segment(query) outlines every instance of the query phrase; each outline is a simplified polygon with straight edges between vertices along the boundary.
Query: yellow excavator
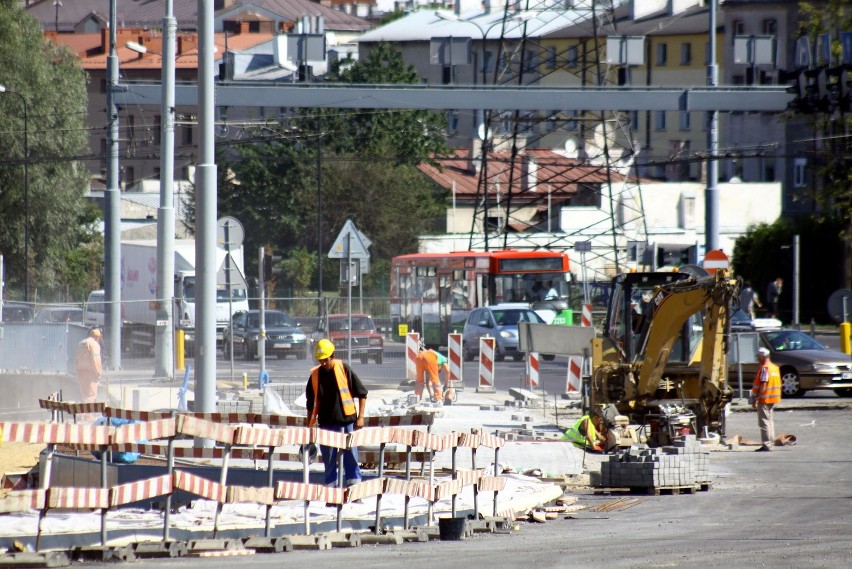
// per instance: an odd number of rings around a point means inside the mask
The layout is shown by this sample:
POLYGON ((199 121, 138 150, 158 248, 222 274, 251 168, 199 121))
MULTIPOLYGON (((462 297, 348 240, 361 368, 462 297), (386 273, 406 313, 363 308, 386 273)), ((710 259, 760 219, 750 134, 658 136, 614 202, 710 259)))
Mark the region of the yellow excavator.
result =
POLYGON ((723 269, 710 276, 697 266, 675 272, 627 273, 615 278, 612 283, 602 338, 595 338, 592 343, 592 362, 589 399, 593 406, 616 410, 642 431, 643 438, 652 446, 666 445, 686 434, 708 436, 712 432, 724 436, 724 407, 733 394, 727 383, 727 347, 730 311, 740 289, 740 280, 723 269))

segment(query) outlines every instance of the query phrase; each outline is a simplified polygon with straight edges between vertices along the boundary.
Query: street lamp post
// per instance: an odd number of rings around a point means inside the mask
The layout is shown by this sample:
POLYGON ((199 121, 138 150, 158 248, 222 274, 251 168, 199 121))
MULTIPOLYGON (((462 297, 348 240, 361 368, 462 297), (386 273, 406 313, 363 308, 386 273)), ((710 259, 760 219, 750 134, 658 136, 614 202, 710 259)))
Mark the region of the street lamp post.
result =
POLYGON ((0 85, 0 93, 6 93, 13 94, 19 97, 23 106, 24 116, 24 219, 24 300, 29 302, 29 272, 28 268, 29 264, 29 200, 28 196, 29 190, 29 170, 28 166, 29 160, 28 127, 28 105, 26 99, 21 93, 7 89, 4 85, 0 85))

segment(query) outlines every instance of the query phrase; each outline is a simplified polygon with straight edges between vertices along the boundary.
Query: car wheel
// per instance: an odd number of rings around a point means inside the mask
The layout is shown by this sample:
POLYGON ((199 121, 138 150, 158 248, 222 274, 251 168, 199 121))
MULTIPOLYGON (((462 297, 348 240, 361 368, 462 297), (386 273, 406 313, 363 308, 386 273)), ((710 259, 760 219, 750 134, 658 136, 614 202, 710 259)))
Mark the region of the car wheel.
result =
POLYGON ((498 348, 495 354, 495 361, 504 361, 505 359, 505 353, 501 352, 498 348))
POLYGON ((253 350, 252 350, 250 345, 248 343, 244 344, 244 350, 245 350, 243 355, 245 360, 248 361, 252 361, 254 358, 257 348, 253 350))
POLYGON ((302 350, 304 351, 297 351, 296 354, 296 359, 299 360, 305 360, 307 357, 307 350, 302 350))
POLYGON ((522 361, 524 358, 524 353, 516 353, 518 354, 514 354, 513 357, 514 361, 522 361))
POLYGON ((223 344, 223 355, 224 359, 229 360, 230 358, 230 342, 226 341, 223 344))
POLYGON ((556 358, 555 354, 544 354, 540 357, 545 361, 552 361, 556 358))
POLYGON ((369 360, 368 356, 366 354, 362 354, 359 359, 360 359, 361 364, 367 364, 369 360))
POLYGON ((383 362, 383 352, 379 352, 376 356, 375 359, 375 363, 378 364, 382 364, 383 362))
POLYGON ((799 376, 797 372, 794 368, 785 367, 781 371, 781 385, 782 397, 797 398, 802 396, 805 392, 805 390, 801 389, 799 376))
POLYGON ((835 390, 836 395, 840 397, 852 397, 852 388, 841 388, 835 390))

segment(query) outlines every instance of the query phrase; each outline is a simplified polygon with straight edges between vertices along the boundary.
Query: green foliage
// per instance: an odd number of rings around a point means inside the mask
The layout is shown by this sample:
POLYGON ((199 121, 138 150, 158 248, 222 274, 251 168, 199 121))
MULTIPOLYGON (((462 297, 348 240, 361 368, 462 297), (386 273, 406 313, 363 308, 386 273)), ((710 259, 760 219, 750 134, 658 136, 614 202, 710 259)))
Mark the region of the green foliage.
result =
MULTIPOLYGON (((309 255, 314 263, 323 262, 323 290, 334 290, 338 283, 338 262, 327 259, 327 252, 347 218, 372 240, 370 273, 390 270, 378 261, 417 250, 417 235, 440 228, 443 221, 445 192, 417 170, 417 165, 444 147, 444 114, 427 111, 399 111, 352 109, 299 109, 286 123, 269 125, 257 133, 262 142, 231 147, 216 159, 219 166, 219 212, 239 219, 246 228, 245 251, 256 251, 260 245, 268 244, 288 258, 288 273, 280 284, 304 291, 309 255), (321 221, 322 242, 318 244, 318 225, 321 221)), ((414 67, 405 65, 397 52, 383 44, 362 62, 343 61, 328 75, 327 80, 351 83, 419 83, 414 67)), ((365 289, 375 286, 381 289, 381 274, 365 281, 365 289)), ((252 255, 247 254, 247 274, 254 274, 252 255)), ((319 287, 314 275, 310 286, 319 287)))
POLYGON ((301 246, 291 250, 289 257, 278 263, 278 268, 282 268, 284 278, 293 283, 294 291, 297 296, 303 296, 305 292, 309 290, 310 284, 317 267, 316 254, 308 251, 305 247, 301 246))
POLYGON ((76 287, 65 279, 67 256, 85 241, 85 232, 81 233, 78 221, 84 214, 88 175, 84 166, 69 159, 54 161, 54 157, 72 157, 89 153, 85 121, 87 109, 86 76, 73 53, 43 37, 39 23, 20 8, 19 3, 5 1, 0 4, 0 81, 10 92, 0 93, 0 189, 0 209, 3 213, 3 222, 0 226, 0 250, 4 254, 10 291, 23 289, 25 268, 25 225, 29 226, 29 272, 31 298, 41 291, 41 299, 48 300, 53 292, 76 287), (30 158, 26 161, 29 183, 25 182, 24 155, 30 158))
POLYGON ((792 317, 794 280, 793 243, 795 234, 800 236, 800 321, 806 323, 813 318, 822 323, 829 321, 826 304, 829 295, 836 290, 843 287, 843 270, 840 261, 843 254, 843 243, 840 237, 843 222, 836 218, 805 217, 797 219, 781 218, 771 225, 763 224, 749 228, 745 235, 736 240, 733 256, 733 267, 735 274, 750 282, 761 299, 765 299, 766 286, 777 277, 783 278, 785 283, 780 302, 782 320, 789 323, 792 317))

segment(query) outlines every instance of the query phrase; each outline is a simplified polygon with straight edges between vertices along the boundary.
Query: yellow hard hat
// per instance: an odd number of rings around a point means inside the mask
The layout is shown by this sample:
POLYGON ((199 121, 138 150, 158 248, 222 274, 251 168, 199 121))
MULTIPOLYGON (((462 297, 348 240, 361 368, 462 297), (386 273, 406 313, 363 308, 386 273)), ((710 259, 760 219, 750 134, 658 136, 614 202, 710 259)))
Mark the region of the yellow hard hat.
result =
POLYGON ((323 360, 328 358, 332 356, 335 349, 334 344, 330 340, 326 339, 321 339, 316 344, 314 352, 314 356, 316 360, 323 360))

